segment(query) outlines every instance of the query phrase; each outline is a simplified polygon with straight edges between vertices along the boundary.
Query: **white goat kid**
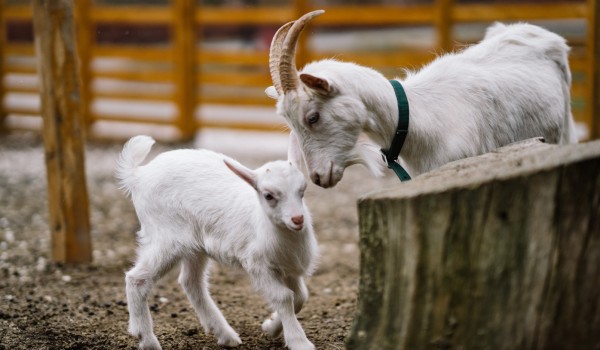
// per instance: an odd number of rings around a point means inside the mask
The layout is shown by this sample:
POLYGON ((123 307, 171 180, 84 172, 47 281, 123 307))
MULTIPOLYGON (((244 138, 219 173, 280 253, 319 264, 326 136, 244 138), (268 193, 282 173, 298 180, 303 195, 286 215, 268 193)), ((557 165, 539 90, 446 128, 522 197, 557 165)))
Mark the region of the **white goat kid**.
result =
MULTIPOLYGON (((410 111, 408 134, 400 155, 401 161, 414 177, 451 161, 488 152, 496 148, 519 140, 541 136, 551 143, 576 143, 570 107, 570 89, 571 77, 567 59, 569 49, 562 37, 534 25, 524 24, 505 25, 496 23, 488 29, 484 39, 479 43, 460 52, 441 56, 416 73, 407 72, 407 77, 400 81, 407 95, 410 111)), ((398 123, 398 106, 392 85, 382 74, 370 68, 334 60, 324 60, 307 64, 299 74, 294 63, 296 42, 306 23, 324 12, 319 9, 281 27, 271 43, 270 66, 273 85, 265 90, 268 96, 278 99, 277 112, 285 118, 291 129, 289 155, 299 164, 305 163, 313 182, 323 187, 332 187, 341 179, 346 166, 361 162, 374 171, 382 157, 357 140, 363 132, 382 149, 389 149, 398 123)))
POLYGON ((159 342, 153 332, 153 326, 147 303, 147 297, 155 283, 177 263, 181 262, 179 281, 193 306, 205 331, 214 333, 220 345, 235 346, 242 344, 239 336, 229 325, 209 295, 207 276, 207 267, 211 258, 221 263, 242 268, 249 274, 252 284, 265 298, 275 312, 263 324, 263 331, 272 336, 277 336, 283 331, 286 344, 292 350, 314 349, 295 316, 301 309, 309 294, 303 278, 312 272, 317 253, 317 244, 312 227, 311 216, 303 201, 306 182, 302 173, 288 161, 270 162, 255 170, 250 170, 231 158, 206 150, 178 150, 162 153, 146 165, 140 166, 149 152, 155 140, 147 136, 136 136, 125 145, 118 164, 117 175, 124 191, 130 194, 141 225, 138 235, 138 256, 135 265, 126 275, 126 290, 129 313, 129 333, 141 338, 140 349, 161 349, 159 342))

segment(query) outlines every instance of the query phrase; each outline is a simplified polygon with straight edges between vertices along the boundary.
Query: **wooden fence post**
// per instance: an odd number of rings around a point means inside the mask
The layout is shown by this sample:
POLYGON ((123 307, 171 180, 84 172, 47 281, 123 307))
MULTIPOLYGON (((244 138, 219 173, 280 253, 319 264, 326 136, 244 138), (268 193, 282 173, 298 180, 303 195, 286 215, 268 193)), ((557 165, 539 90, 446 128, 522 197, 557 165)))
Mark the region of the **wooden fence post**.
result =
MULTIPOLYGON (((295 59, 298 69, 301 69, 310 59, 310 50, 308 46, 309 39, 312 34, 311 31, 312 24, 308 22, 307 27, 303 32, 303 36, 302 34, 298 39, 296 50, 296 55, 295 59)), ((293 4, 294 14, 295 14, 294 19, 297 19, 311 10, 309 7, 306 0, 294 0, 293 4)))
POLYGON ((587 109, 590 114, 591 127, 590 134, 590 138, 595 139, 600 137, 600 42, 600 7, 597 0, 588 0, 588 34, 587 43, 588 49, 587 53, 589 65, 588 75, 590 80, 589 85, 588 103, 589 107, 587 109))
POLYGON ((84 155, 79 88, 77 76, 77 64, 75 44, 73 37, 73 0, 33 0, 35 40, 35 45, 38 62, 38 73, 40 81, 41 109, 43 120, 43 132, 48 183, 49 219, 52 238, 52 258, 56 261, 75 263, 91 262, 92 257, 88 201, 84 168, 84 155))
POLYGON ((596 349, 600 343, 600 293, 598 278, 600 274, 600 140, 572 145, 550 145, 530 141, 508 146, 487 154, 457 161, 398 185, 369 195, 359 201, 359 215, 361 262, 357 314, 348 343, 348 349, 373 350, 434 349, 596 349))
POLYGON ((91 19, 91 12, 92 0, 77 0, 75 3, 75 11, 77 52, 79 60, 79 69, 81 112, 81 119, 83 123, 83 130, 88 133, 93 121, 91 115, 91 106, 92 102, 91 95, 91 56, 92 46, 95 41, 94 32, 94 24, 91 19))
POLYGON ((182 140, 188 140, 192 138, 196 130, 196 125, 194 113, 196 105, 197 88, 196 79, 197 79, 195 58, 196 56, 196 27, 195 18, 196 0, 172 0, 173 11, 175 12, 173 24, 175 52, 174 56, 175 84, 175 98, 178 111, 178 117, 177 125, 180 131, 182 140))
POLYGON ((4 19, 4 0, 0 0, 0 131, 4 131, 5 126, 4 125, 5 113, 3 101, 4 101, 4 87, 3 83, 4 79, 4 61, 6 54, 5 50, 6 42, 6 23, 4 19))
POLYGON ((453 46, 452 35, 452 12, 454 4, 454 0, 436 0, 435 5, 436 12, 435 21, 435 27, 437 35, 437 48, 444 52, 448 52, 452 50, 453 46))

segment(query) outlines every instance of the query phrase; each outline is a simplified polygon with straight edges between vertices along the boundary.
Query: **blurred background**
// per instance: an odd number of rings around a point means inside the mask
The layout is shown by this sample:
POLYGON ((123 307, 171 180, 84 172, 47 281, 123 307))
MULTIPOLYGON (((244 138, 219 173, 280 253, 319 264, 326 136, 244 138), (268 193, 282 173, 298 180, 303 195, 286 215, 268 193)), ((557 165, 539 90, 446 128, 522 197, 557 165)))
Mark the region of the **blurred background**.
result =
MULTIPOLYGON (((481 39, 487 26, 496 21, 508 22, 525 21, 537 24, 566 37, 572 49, 571 68, 573 72, 572 104, 581 140, 596 138, 600 116, 593 117, 590 102, 598 98, 590 78, 594 63, 588 27, 595 21, 590 8, 594 0, 487 0, 190 0, 76 0, 75 4, 76 38, 79 55, 83 115, 89 138, 123 139, 135 134, 146 133, 162 140, 189 140, 206 130, 265 131, 269 134, 281 134, 285 129, 284 120, 275 114, 274 101, 265 96, 264 89, 271 84, 268 68, 268 50, 272 36, 281 25, 313 9, 322 8, 328 12, 313 22, 303 35, 298 49, 297 66, 316 59, 333 57, 373 67, 390 78, 402 76, 404 68, 415 70, 433 59, 438 54, 458 49, 481 39)), ((5 130, 38 130, 41 126, 30 0, 0 0, 0 102, 0 127, 5 130)))

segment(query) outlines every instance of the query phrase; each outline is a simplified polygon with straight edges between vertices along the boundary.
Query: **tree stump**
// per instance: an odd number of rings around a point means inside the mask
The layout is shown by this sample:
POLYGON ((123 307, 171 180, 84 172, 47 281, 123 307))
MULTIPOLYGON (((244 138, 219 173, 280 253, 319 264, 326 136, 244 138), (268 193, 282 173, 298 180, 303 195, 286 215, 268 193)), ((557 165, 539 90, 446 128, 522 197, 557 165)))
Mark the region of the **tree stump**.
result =
POLYGON ((557 146, 529 140, 481 156, 460 160, 396 186, 370 194, 359 200, 361 267, 357 315, 347 345, 351 349, 600 349, 600 141, 574 145, 557 146))

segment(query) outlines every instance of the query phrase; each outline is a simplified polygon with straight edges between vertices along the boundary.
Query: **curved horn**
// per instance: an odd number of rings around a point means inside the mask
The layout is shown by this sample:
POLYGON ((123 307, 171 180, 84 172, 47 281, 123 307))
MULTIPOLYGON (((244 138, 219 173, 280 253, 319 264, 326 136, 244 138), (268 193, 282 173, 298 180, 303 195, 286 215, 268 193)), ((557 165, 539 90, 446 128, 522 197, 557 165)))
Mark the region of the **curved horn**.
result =
POLYGON ((296 89, 298 85, 297 69, 295 63, 295 57, 296 45, 300 34, 308 22, 309 22, 314 18, 324 13, 324 10, 316 10, 306 14, 293 23, 284 41, 280 56, 279 71, 283 92, 291 91, 296 89))
POLYGON ((292 21, 285 24, 281 27, 277 31, 274 36, 271 43, 269 59, 269 66, 271 78, 278 95, 282 95, 283 93, 279 71, 279 67, 282 47, 286 36, 294 21, 292 21))

